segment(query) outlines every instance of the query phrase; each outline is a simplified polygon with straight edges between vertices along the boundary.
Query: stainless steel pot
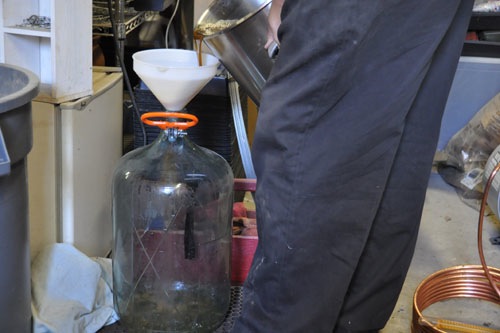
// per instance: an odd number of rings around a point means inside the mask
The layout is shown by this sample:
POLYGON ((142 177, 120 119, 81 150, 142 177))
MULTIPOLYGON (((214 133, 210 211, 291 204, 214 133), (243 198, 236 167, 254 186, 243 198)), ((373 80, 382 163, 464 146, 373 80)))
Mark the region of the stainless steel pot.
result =
POLYGON ((267 21, 272 0, 245 0, 239 1, 215 0, 201 16, 195 29, 199 34, 203 35, 204 42, 212 52, 221 62, 234 78, 244 89, 252 100, 259 106, 260 103, 261 92, 273 65, 273 61, 264 47, 267 40, 267 21))

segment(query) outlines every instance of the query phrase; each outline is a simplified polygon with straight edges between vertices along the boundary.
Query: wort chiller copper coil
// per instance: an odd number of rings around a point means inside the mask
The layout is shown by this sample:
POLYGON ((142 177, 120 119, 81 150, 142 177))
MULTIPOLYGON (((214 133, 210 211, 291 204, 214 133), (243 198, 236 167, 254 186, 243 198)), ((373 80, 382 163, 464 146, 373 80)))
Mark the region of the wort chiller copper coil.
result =
POLYGON ((500 163, 493 170, 486 184, 479 214, 478 231, 477 237, 478 249, 481 265, 467 265, 451 267, 435 272, 422 281, 414 293, 413 306, 413 315, 411 329, 413 333, 428 333, 441 332, 446 333, 445 329, 457 332, 465 332, 469 333, 482 332, 486 333, 493 332, 500 333, 499 330, 441 319, 431 321, 422 314, 424 310, 433 304, 450 299, 465 298, 473 298, 491 302, 500 306, 500 269, 488 266, 484 256, 482 242, 483 216, 484 217, 487 198, 492 181, 500 168, 500 163))
MULTIPOLYGON (((444 269, 434 273, 422 281, 415 291, 413 303, 412 333, 422 333, 447 332, 443 329, 451 329, 452 325, 459 326, 461 332, 500 332, 497 330, 488 330, 488 328, 481 328, 481 331, 473 330, 472 325, 454 323, 443 320, 437 323, 426 319, 422 312, 427 308, 433 304, 443 301, 456 298, 473 298, 491 302, 500 305, 500 300, 484 273, 484 268, 480 265, 463 265, 444 269)), ((490 267, 488 268, 496 283, 500 286, 500 269, 490 267)))

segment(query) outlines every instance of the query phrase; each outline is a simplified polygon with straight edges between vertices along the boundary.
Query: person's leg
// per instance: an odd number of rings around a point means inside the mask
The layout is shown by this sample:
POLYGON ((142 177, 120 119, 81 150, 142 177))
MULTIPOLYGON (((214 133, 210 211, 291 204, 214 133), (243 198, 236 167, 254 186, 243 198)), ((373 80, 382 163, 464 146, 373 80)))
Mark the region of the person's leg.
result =
POLYGON ((235 323, 234 332, 331 332, 336 324, 346 293, 371 229, 403 132, 406 115, 428 70, 431 59, 454 15, 459 1, 423 2, 419 0, 365 1, 338 0, 308 1, 295 0, 285 2, 282 27, 280 31, 281 46, 280 54, 263 94, 253 146, 253 154, 257 176, 256 199, 259 229, 259 243, 251 270, 245 284, 242 317, 235 323))
POLYGON ((441 120, 462 47, 473 3, 472 0, 463 1, 445 37, 433 56, 432 63, 420 90, 407 116, 403 135, 382 200, 365 248, 346 296, 335 332, 356 332, 369 329, 382 329, 389 318, 396 303, 414 252, 428 180, 439 135, 441 120))

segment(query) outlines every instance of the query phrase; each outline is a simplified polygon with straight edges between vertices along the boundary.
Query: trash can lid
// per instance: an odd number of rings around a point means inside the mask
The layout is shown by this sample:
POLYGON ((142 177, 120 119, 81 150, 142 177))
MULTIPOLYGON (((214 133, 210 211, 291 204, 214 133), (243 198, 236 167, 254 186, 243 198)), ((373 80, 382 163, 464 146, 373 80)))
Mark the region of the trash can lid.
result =
POLYGON ((6 112, 28 103, 38 94, 39 88, 39 79, 35 74, 28 70, 17 66, 5 64, 0 64, 0 76, 2 79, 0 82, 0 113, 6 112))

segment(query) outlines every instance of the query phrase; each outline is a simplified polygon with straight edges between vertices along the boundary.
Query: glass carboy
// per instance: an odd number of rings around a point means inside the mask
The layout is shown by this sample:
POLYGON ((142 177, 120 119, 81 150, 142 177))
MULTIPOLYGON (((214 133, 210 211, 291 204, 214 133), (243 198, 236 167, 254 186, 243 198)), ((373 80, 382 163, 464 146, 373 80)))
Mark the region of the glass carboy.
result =
POLYGON ((233 192, 233 176, 230 166, 221 156, 190 141, 184 130, 197 123, 196 117, 184 113, 154 112, 144 114, 141 119, 147 124, 159 126, 162 130, 158 138, 150 145, 133 150, 122 157, 113 175, 113 231, 114 235, 113 264, 114 302, 122 324, 134 332, 213 332, 223 321, 230 304, 231 223, 233 192))

